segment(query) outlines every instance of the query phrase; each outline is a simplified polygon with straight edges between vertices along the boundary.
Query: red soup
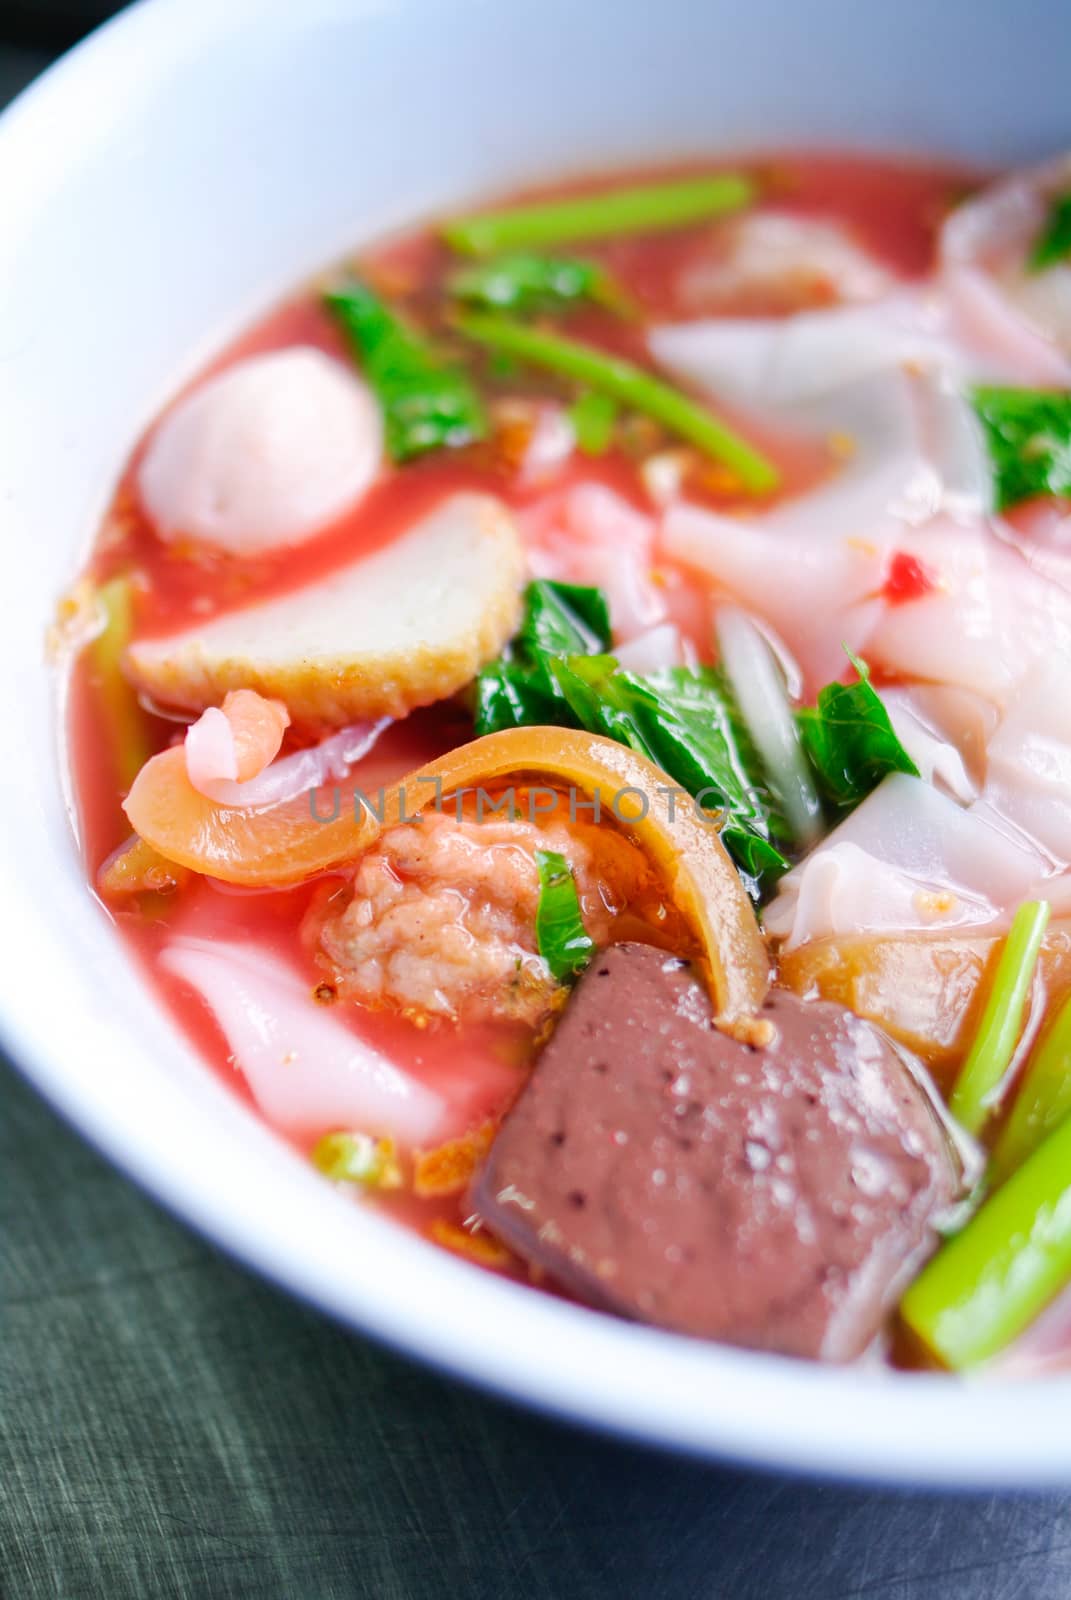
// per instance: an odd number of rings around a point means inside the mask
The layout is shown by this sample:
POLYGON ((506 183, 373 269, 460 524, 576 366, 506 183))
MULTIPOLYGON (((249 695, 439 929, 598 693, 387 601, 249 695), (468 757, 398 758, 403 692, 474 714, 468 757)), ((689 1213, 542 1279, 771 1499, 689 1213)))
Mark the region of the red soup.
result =
POLYGON ((939 167, 791 155, 553 187, 368 246, 244 334, 183 391, 134 446, 88 567, 61 609, 76 648, 69 730, 88 874, 161 1001, 211 1068, 351 1200, 380 1207, 477 1264, 673 1330, 799 1356, 845 1361, 869 1353, 952 1368, 1059 1360, 1071 1267, 1071 1011, 1071 723, 1064 689, 1071 666, 1070 168, 1064 160, 992 183, 939 167))

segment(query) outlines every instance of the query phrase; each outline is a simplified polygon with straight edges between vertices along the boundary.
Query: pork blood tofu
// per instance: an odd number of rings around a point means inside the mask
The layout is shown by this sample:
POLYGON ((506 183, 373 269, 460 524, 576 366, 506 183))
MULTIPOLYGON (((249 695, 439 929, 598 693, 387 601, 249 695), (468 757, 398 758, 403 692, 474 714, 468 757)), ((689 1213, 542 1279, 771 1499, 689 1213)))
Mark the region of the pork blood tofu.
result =
POLYGON ((838 1006, 772 991, 762 1012, 768 1043, 741 1044, 714 1028, 708 994, 687 963, 649 946, 624 943, 604 951, 587 970, 474 1183, 474 1206, 492 1231, 583 1299, 617 1313, 689 1334, 800 1356, 847 1361, 871 1344, 906 1278, 935 1244, 934 1220, 962 1191, 962 1163, 922 1081, 880 1031, 838 1006))

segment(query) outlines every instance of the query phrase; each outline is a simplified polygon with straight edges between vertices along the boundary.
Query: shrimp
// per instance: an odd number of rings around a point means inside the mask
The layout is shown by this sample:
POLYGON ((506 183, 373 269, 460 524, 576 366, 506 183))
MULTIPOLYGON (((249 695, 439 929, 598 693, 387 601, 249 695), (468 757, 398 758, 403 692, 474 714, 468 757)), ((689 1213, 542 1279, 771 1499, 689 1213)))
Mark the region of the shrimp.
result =
POLYGON ((259 775, 278 754, 291 717, 282 701, 266 698, 250 688, 227 692, 221 708, 210 707, 187 731, 185 745, 186 768, 190 781, 199 792, 213 798, 212 785, 218 781, 245 782, 259 775))
MULTIPOLYGON (((354 803, 352 781, 346 780, 336 789, 334 815, 319 821, 309 801, 319 776, 295 765, 306 755, 303 751, 272 765, 289 720, 285 706, 246 689, 227 694, 222 708, 210 708, 187 732, 185 742, 157 753, 141 768, 122 807, 136 835, 170 863, 247 887, 278 887, 328 869, 373 841, 379 828, 371 811, 354 803), (241 784, 257 790, 254 780, 271 765, 273 774, 292 766, 279 794, 259 804, 241 804, 241 784)), ((381 730, 377 724, 363 730, 366 746, 381 730)), ((323 778, 334 769, 328 766, 320 768, 323 778)))

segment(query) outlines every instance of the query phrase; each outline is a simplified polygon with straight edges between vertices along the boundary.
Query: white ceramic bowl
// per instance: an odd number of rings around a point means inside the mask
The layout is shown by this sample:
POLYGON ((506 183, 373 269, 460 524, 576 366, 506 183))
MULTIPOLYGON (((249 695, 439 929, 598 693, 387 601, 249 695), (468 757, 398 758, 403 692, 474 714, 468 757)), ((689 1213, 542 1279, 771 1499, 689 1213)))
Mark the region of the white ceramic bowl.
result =
POLYGON ((135 974, 84 883, 65 802, 55 700, 42 645, 54 601, 85 549, 129 443, 150 413, 214 346, 302 276, 364 237, 458 199, 565 170, 743 145, 864 144, 991 161, 1028 158, 1067 144, 1071 33, 1063 0, 1014 8, 997 0, 901 0, 883 7, 852 0, 702 0, 300 0, 157 0, 136 6, 55 68, 0 120, 0 494, 5 553, 0 658, 0 727, 3 731, 0 1022, 8 1050, 39 1089, 124 1170, 226 1250, 344 1322, 456 1374, 552 1412, 677 1448, 774 1466, 915 1482, 1014 1483, 1071 1479, 1071 1379, 997 1387, 918 1376, 828 1370, 672 1338, 494 1280, 341 1201, 249 1115, 183 1045, 135 974))

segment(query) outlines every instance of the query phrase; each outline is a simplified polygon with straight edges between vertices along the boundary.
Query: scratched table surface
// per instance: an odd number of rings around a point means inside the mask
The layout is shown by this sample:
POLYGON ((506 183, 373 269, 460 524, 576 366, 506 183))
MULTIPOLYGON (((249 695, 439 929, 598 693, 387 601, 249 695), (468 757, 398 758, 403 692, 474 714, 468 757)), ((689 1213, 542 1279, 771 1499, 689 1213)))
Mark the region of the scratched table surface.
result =
MULTIPOLYGON (((5 1600, 155 1600, 159 1597, 258 1600, 734 1600, 850 1600, 863 1596, 887 1600, 1066 1600, 1071 1594, 1071 1495, 943 1497, 817 1485, 677 1461, 563 1428, 479 1397, 350 1336, 222 1259, 117 1175, 0 1062, 0 1596, 5 1600)), ((0 44, 0 100, 13 93, 48 60, 42 52, 0 44)))

